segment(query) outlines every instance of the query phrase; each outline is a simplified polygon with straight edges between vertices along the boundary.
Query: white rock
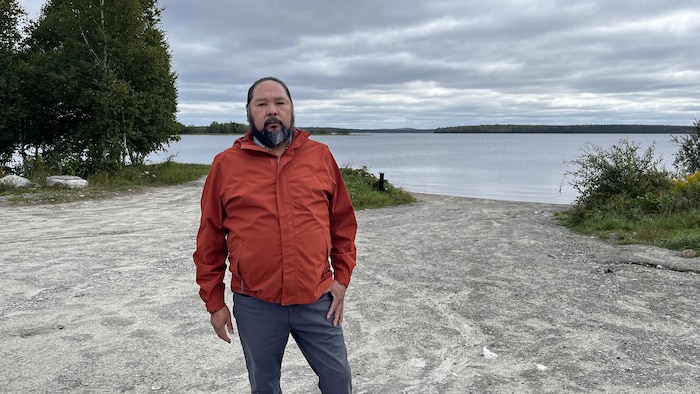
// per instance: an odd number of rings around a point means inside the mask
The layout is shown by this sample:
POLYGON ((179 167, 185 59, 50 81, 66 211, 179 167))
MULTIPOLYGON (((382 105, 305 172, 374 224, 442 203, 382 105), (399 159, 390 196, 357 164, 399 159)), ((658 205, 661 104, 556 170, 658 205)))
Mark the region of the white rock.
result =
POLYGON ((61 186, 71 188, 83 188, 88 186, 88 181, 76 176, 50 176, 46 178, 47 186, 52 187, 61 186))
POLYGON ((9 175, 0 179, 0 184, 11 186, 18 188, 23 187, 27 187, 32 185, 32 182, 28 179, 20 176, 14 175, 9 175))
POLYGON ((485 359, 494 359, 498 357, 498 354, 492 352, 484 346, 482 354, 485 359))

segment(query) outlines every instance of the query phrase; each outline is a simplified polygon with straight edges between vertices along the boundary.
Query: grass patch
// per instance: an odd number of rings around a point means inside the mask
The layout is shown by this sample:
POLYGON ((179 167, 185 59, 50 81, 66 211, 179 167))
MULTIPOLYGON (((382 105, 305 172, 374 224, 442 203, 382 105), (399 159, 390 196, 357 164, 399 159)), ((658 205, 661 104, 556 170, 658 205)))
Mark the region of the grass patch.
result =
POLYGON ((558 213, 556 217, 561 223, 575 232, 583 234, 594 235, 604 239, 612 239, 621 244, 646 244, 679 251, 690 249, 700 252, 700 209, 696 208, 674 213, 644 214, 627 214, 611 211, 597 211, 582 218, 577 215, 572 215, 572 211, 558 213))
POLYGON ((0 198, 10 203, 19 204, 49 204, 70 202, 91 199, 109 198, 127 192, 131 193, 141 191, 148 187, 170 186, 195 181, 208 173, 210 165, 190 164, 182 164, 169 161, 163 163, 148 165, 137 165, 124 167, 115 172, 96 174, 88 178, 88 187, 78 189, 47 187, 44 175, 31 180, 36 185, 28 188, 17 188, 6 186, 0 186, 0 198))
POLYGON ((340 169, 349 192, 355 209, 359 210, 406 204, 411 203, 416 201, 412 195, 399 188, 394 187, 388 182, 384 181, 384 190, 379 192, 379 179, 372 174, 368 172, 366 167, 359 169, 354 169, 345 167, 340 169))
MULTIPOLYGON (((31 180, 35 183, 34 187, 17 189, 13 187, 0 185, 0 200, 15 204, 50 204, 111 197, 119 194, 137 192, 149 187, 159 187, 177 185, 197 180, 207 175, 211 165, 197 164, 183 164, 170 161, 151 165, 137 165, 125 167, 113 173, 99 173, 88 178, 89 186, 81 189, 53 188, 46 186, 44 175, 31 180)), ((378 191, 378 179, 364 168, 360 169, 340 168, 351 196, 355 209, 359 210, 410 203, 415 201, 412 195, 385 182, 385 191, 378 191)))

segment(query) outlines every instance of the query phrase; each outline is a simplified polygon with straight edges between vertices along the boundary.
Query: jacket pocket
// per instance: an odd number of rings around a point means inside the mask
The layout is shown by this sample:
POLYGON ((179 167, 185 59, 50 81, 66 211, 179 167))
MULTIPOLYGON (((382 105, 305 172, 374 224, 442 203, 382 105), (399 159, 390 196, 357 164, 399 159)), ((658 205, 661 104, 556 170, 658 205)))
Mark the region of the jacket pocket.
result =
POLYGON ((228 258, 232 268, 231 271, 233 271, 233 267, 236 267, 236 272, 240 273, 240 266, 239 268, 240 260, 240 256, 242 248, 242 242, 238 239, 229 236, 227 238, 228 258))

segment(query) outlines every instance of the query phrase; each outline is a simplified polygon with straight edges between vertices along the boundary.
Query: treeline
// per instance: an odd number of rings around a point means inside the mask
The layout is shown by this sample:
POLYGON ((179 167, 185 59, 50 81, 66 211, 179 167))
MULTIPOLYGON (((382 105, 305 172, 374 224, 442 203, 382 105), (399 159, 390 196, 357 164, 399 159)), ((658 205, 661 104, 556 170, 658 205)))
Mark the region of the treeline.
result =
MULTIPOLYGON (((400 128, 394 129, 360 129, 325 127, 300 127, 315 135, 345 135, 355 133, 588 133, 611 134, 637 134, 641 133, 656 134, 686 134, 694 131, 694 126, 643 125, 545 125, 513 125, 498 124, 494 125, 458 126, 433 129, 400 128)), ((248 124, 229 122, 223 123, 213 122, 207 126, 187 126, 180 124, 180 134, 243 134, 249 130, 248 124)))
POLYGON ((180 134, 243 134, 248 131, 249 127, 247 124, 232 122, 219 123, 215 121, 207 126, 191 126, 193 125, 186 126, 180 123, 180 134))
MULTIPOLYGON (((179 134, 245 134, 249 129, 249 125, 235 122, 229 122, 219 123, 215 121, 207 126, 186 126, 180 123, 179 134)), ((314 127, 307 128, 301 127, 305 130, 314 135, 327 135, 334 134, 345 135, 350 133, 351 129, 314 127)))
POLYGON ((449 127, 437 128, 434 133, 588 133, 611 134, 635 134, 639 133, 658 134, 679 134, 693 132, 694 126, 643 125, 622 125, 618 124, 602 125, 517 125, 497 124, 495 125, 457 126, 449 127))
POLYGON ((143 162, 149 154, 178 139, 176 75, 171 67, 171 54, 160 19, 162 10, 155 0, 96 1, 92 0, 53 0, 46 2, 36 20, 28 19, 18 0, 0 0, 0 173, 13 172, 27 175, 27 172, 85 176, 104 171, 112 171, 126 165, 143 162), (20 156, 22 163, 14 165, 14 158, 20 156))
POLYGON ((352 132, 352 129, 334 128, 312 127, 303 129, 314 135, 329 135, 333 134, 340 135, 346 135, 352 132))

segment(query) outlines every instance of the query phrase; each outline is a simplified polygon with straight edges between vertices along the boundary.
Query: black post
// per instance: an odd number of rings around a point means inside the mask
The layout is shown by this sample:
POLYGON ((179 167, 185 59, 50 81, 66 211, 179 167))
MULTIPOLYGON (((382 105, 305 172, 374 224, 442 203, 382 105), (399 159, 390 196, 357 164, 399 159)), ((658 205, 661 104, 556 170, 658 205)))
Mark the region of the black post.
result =
POLYGON ((379 191, 383 191, 385 190, 384 185, 384 173, 380 172, 379 175, 380 175, 378 185, 378 189, 379 191))

